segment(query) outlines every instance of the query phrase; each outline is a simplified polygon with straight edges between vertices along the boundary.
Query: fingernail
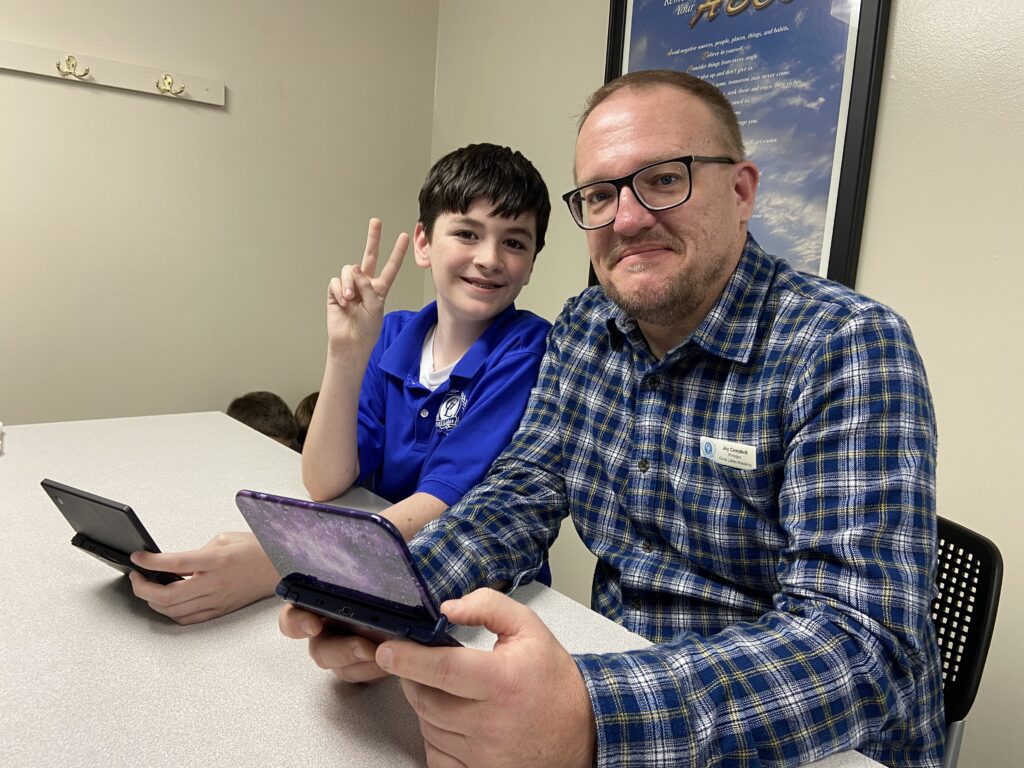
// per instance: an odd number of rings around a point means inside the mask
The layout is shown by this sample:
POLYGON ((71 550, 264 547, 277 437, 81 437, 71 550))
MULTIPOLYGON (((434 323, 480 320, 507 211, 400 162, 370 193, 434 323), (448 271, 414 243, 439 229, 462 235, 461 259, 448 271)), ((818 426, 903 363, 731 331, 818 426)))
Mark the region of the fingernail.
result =
POLYGON ((303 630, 306 634, 311 636, 317 634, 319 630, 317 626, 315 621, 311 619, 303 619, 301 622, 301 626, 303 630))
POLYGON ((370 656, 365 648, 361 646, 357 646, 353 653, 353 655, 356 660, 365 662, 370 660, 370 656))
POLYGON ((383 670, 387 671, 391 668, 393 661, 393 651, 390 647, 385 645, 378 648, 376 655, 376 662, 383 670))

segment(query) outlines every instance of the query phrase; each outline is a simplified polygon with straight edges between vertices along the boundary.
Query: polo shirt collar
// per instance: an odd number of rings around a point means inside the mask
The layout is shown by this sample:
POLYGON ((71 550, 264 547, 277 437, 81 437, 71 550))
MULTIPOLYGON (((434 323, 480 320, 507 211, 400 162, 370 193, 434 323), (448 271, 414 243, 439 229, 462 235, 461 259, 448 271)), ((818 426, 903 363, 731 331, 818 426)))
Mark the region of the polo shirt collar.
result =
MULTIPOLYGON (((381 356, 379 365, 384 372, 399 378, 410 376, 418 379, 422 345, 427 334, 437 323, 437 305, 435 301, 427 305, 413 316, 397 334, 392 342, 381 356)), ((450 376, 469 379, 473 377, 486 362, 489 355, 503 337, 505 326, 514 321, 517 311, 513 303, 490 321, 490 325, 458 362, 450 376)))
POLYGON ((506 335, 506 327, 516 319, 517 311, 513 303, 492 319, 491 323, 478 340, 467 351, 452 370, 451 377, 473 378, 487 361, 490 355, 506 335))
MULTIPOLYGON (((690 340, 711 354, 736 362, 747 363, 752 356, 758 322, 776 270, 776 262, 764 252, 748 232, 744 249, 738 264, 719 298, 692 334, 690 340)), ((614 348, 620 348, 624 339, 632 333, 640 333, 636 320, 609 299, 604 319, 614 348)))

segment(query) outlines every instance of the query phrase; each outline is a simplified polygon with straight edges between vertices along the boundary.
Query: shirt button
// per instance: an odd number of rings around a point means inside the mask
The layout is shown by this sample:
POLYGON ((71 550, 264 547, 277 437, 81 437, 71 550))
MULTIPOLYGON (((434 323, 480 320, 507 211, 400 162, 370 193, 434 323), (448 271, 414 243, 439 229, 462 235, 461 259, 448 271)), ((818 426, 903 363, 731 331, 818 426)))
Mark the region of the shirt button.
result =
POLYGON ((649 468, 649 462, 645 459, 640 459, 637 465, 640 472, 646 472, 649 468))
POLYGON ((422 409, 419 413, 420 418, 425 418, 429 416, 429 411, 426 409, 422 409))
POLYGON ((631 607, 635 610, 640 610, 642 606, 642 603, 640 599, 635 597, 630 600, 631 607))
POLYGON ((657 389, 660 385, 660 379, 656 376, 654 376, 649 379, 648 384, 649 389, 657 389))
POLYGON ((645 539, 643 543, 643 549, 646 553, 650 553, 654 550, 654 546, 650 539, 645 539))

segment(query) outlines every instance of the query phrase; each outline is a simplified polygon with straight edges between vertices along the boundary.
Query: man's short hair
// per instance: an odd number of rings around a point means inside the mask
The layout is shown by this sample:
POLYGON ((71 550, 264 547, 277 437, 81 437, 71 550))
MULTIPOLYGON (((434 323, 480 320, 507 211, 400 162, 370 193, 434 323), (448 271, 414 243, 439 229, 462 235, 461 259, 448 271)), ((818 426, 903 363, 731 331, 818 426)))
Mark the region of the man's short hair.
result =
POLYGON ((294 415, 285 402, 276 394, 266 391, 256 391, 248 393, 233 400, 226 411, 227 415, 272 438, 288 444, 294 444, 298 434, 298 426, 294 415))
POLYGON ((734 108, 726 96, 713 84, 687 73, 664 69, 630 72, 605 84, 589 96, 584 105, 584 111, 577 124, 578 132, 594 109, 613 94, 626 88, 638 91, 661 85, 675 87, 695 96, 707 105, 722 129, 726 151, 732 154, 734 160, 745 159, 745 151, 740 127, 734 108))
POLYGON ((438 216, 447 213, 465 213, 475 199, 483 197, 491 203, 497 216, 508 218, 534 213, 536 221, 536 254, 543 248, 551 207, 547 187, 539 172, 524 155, 507 147, 486 143, 469 145, 451 152, 439 159, 430 169, 419 194, 419 221, 423 226, 428 239, 432 237, 433 226, 438 216))

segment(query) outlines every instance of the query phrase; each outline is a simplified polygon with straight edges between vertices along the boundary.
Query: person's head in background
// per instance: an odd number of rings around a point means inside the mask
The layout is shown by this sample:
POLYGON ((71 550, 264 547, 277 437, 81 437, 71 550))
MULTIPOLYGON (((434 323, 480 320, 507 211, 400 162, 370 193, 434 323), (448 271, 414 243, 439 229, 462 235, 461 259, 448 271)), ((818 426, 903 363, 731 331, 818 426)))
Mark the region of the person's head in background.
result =
POLYGON ((276 394, 265 391, 257 391, 248 393, 233 400, 227 408, 227 415, 289 447, 294 448, 298 434, 298 426, 295 416, 285 402, 276 394))
POLYGON ((296 407, 294 414, 298 426, 297 443, 298 447, 301 452, 315 408, 319 393, 320 392, 316 391, 311 393, 302 399, 296 407))
POLYGON ((522 153, 499 145, 481 143, 459 148, 439 159, 430 169, 419 195, 420 212, 413 239, 416 263, 431 270, 437 296, 439 313, 482 326, 511 305, 530 277, 536 256, 543 247, 551 208, 547 187, 538 171, 522 153))

